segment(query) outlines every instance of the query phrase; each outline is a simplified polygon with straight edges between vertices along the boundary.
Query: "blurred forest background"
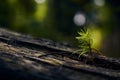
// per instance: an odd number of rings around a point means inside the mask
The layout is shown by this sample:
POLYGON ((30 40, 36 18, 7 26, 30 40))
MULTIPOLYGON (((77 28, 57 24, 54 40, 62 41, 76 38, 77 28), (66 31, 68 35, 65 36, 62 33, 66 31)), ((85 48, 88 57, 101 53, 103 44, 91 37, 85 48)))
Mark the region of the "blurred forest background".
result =
POLYGON ((0 0, 0 27, 6 28, 22 33, 31 35, 38 38, 47 38, 55 41, 62 42, 66 42, 73 46, 77 47, 78 45, 77 40, 74 38, 79 34, 77 33, 83 26, 87 26, 89 28, 91 28, 92 36, 94 43, 93 42, 93 47, 98 49, 102 52, 107 56, 111 57, 115 57, 119 58, 120 56, 120 30, 119 26, 120 20, 120 4, 119 0, 0 0))

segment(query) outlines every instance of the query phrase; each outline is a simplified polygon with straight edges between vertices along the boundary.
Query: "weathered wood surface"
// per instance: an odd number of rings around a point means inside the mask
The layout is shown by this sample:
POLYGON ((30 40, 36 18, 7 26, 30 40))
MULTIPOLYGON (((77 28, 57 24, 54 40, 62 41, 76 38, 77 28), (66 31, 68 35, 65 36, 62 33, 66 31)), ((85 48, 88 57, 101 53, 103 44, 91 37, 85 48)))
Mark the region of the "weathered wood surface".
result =
POLYGON ((0 80, 10 79, 13 80, 120 80, 120 59, 116 59, 110 58, 105 57, 95 56, 94 60, 90 61, 89 60, 89 55, 84 55, 80 57, 79 59, 77 54, 72 54, 72 53, 75 49, 68 45, 69 44, 61 43, 53 42, 53 41, 45 39, 36 39, 31 37, 27 35, 24 35, 0 28, 0 80), (86 59, 86 64, 85 62, 86 59))

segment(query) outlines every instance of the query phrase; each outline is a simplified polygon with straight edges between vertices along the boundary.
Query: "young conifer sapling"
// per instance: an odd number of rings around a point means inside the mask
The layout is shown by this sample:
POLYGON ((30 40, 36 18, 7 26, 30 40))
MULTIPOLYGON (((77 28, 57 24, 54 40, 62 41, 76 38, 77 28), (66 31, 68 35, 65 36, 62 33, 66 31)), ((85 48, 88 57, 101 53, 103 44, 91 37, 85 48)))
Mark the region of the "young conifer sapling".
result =
POLYGON ((78 31, 79 36, 75 38, 78 40, 79 44, 78 48, 79 46, 79 49, 72 53, 74 54, 75 53, 79 54, 79 57, 84 54, 88 53, 89 54, 95 54, 99 55, 103 57, 105 57, 102 53, 97 50, 93 48, 92 49, 93 39, 91 38, 91 34, 90 29, 88 29, 85 27, 81 29, 79 33, 78 31))
POLYGON ((79 53, 79 57, 84 54, 86 53, 90 53, 91 55, 92 51, 92 48, 91 48, 93 41, 90 36, 91 35, 89 30, 85 27, 84 28, 79 31, 81 32, 78 32, 79 36, 75 38, 78 40, 79 44, 78 48, 79 46, 79 50, 77 50, 73 53, 79 53))

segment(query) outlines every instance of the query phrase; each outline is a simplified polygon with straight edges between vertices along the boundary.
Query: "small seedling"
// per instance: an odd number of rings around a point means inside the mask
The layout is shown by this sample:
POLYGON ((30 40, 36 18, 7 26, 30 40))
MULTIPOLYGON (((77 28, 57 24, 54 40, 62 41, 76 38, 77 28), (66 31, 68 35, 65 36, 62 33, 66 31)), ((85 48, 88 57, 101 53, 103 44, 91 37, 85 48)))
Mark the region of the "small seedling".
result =
POLYGON ((74 54, 75 53, 79 54, 79 57, 84 54, 88 53, 89 54, 96 54, 104 56, 103 55, 103 54, 97 50, 93 48, 92 49, 93 39, 91 38, 91 34, 90 29, 88 29, 85 27, 81 29, 79 33, 78 31, 79 36, 75 38, 78 40, 79 44, 78 48, 79 46, 79 49, 72 53, 74 54))
POLYGON ((87 53, 92 53, 92 48, 91 48, 93 41, 90 37, 90 33, 88 29, 85 27, 84 28, 79 31, 81 32, 78 32, 79 36, 75 38, 79 41, 79 50, 77 50, 73 53, 79 53, 79 57, 84 54, 87 53))

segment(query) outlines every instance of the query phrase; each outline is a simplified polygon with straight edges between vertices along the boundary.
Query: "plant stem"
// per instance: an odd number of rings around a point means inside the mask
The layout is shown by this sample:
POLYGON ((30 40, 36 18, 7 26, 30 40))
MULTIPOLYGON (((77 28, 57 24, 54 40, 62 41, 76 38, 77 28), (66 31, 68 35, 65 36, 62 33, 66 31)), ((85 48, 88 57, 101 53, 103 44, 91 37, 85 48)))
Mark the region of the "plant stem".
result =
POLYGON ((92 52, 91 51, 91 47, 90 38, 89 40, 89 44, 88 42, 89 50, 90 55, 92 52))

